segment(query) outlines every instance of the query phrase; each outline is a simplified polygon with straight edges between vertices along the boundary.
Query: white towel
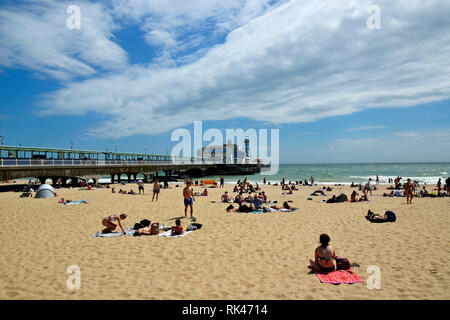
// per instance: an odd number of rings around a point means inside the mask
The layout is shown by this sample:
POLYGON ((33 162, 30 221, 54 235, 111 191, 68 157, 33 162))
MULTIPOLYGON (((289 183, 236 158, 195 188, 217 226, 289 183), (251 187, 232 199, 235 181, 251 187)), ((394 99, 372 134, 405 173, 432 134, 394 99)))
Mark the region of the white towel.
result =
POLYGON ((183 234, 179 235, 174 235, 172 236, 171 234, 171 230, 168 230, 168 231, 158 234, 159 237, 184 237, 186 235, 192 232, 193 231, 185 231, 183 234))
POLYGON ((107 233, 97 232, 93 235, 95 238, 100 237, 113 237, 117 236, 128 235, 129 236, 134 234, 134 230, 132 228, 128 227, 126 227, 126 231, 125 235, 123 232, 115 232, 107 233))

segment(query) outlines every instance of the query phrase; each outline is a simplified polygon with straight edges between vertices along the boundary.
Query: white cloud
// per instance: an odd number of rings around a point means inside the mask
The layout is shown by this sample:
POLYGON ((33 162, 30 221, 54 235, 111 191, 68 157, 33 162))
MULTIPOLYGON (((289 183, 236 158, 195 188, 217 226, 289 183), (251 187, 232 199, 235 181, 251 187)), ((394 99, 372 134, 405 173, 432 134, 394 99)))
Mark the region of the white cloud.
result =
POLYGON ((365 131, 369 131, 374 130, 387 128, 387 126, 383 125, 373 125, 369 126, 364 126, 353 128, 351 128, 343 131, 347 132, 352 132, 365 131))
POLYGON ((367 13, 365 9, 375 1, 362 0, 341 2, 331 1, 292 1, 256 18, 229 33, 225 42, 212 48, 199 59, 179 67, 135 66, 123 72, 71 84, 46 96, 41 114, 83 114, 95 112, 108 116, 110 120, 96 126, 92 133, 116 137, 140 134, 158 134, 177 127, 189 125, 195 120, 224 120, 241 117, 277 124, 313 121, 326 117, 349 114, 370 108, 391 107, 406 107, 450 98, 450 21, 447 15, 450 10, 450 2, 434 0, 426 1, 381 1, 382 29, 371 31, 366 28, 367 13))
POLYGON ((76 76, 86 77, 96 74, 98 67, 109 70, 123 68, 127 63, 127 53, 111 40, 113 31, 116 27, 111 17, 102 5, 83 1, 76 2, 81 11, 81 29, 67 29, 66 21, 71 16, 66 12, 67 8, 73 2, 48 0, 38 2, 25 1, 20 4, 0 7, 0 66, 10 68, 17 67, 29 69, 51 77, 66 80, 76 76))

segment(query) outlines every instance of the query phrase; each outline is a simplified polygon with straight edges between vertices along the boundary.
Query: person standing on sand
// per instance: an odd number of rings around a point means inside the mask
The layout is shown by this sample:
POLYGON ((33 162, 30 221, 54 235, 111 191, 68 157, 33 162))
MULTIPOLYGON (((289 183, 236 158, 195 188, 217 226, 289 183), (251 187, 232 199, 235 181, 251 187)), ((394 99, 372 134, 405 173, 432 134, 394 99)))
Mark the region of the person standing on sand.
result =
POLYGON ((144 193, 144 184, 142 180, 138 180, 137 184, 138 184, 139 195, 140 193, 141 195, 141 190, 143 195, 144 193))
POLYGON ((379 177, 380 176, 376 175, 376 184, 379 184, 379 177))
POLYGON ((310 179, 312 187, 314 184, 314 179, 311 175, 310 179))
POLYGON ((185 207, 184 212, 185 213, 185 217, 187 217, 187 211, 188 205, 190 208, 190 215, 192 220, 193 214, 193 206, 194 200, 195 200, 193 191, 191 187, 191 182, 187 182, 186 185, 186 186, 183 190, 184 203, 185 207))
POLYGON ((160 186, 159 181, 157 178, 154 183, 153 190, 153 192, 152 203, 154 200, 156 194, 156 201, 158 201, 159 191, 160 193, 160 186))
POLYGON ((224 178, 222 177, 220 177, 220 188, 224 188, 224 178))
POLYGON ((412 204, 413 194, 413 186, 411 182, 411 179, 408 178, 406 183, 404 185, 405 193, 407 200, 407 204, 412 204))
POLYGON ((440 195, 441 187, 441 178, 439 178, 439 179, 436 186, 437 186, 438 191, 437 195, 438 193, 438 197, 440 195))

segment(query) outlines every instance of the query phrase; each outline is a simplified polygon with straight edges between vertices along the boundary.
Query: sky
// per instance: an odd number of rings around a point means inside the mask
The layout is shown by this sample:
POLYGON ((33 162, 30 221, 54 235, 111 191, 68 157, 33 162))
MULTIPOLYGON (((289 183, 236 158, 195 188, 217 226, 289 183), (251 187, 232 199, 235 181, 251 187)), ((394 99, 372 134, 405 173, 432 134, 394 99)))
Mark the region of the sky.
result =
POLYGON ((194 121, 202 121, 203 129, 219 129, 225 137, 225 129, 279 129, 279 159, 281 163, 317 163, 450 161, 450 18, 450 2, 445 0, 370 0, 339 1, 199 0, 23 1, 4 1, 0 2, 0 133, 6 145, 64 148, 69 149, 72 141, 75 149, 169 154, 177 143, 170 139, 175 129, 184 128, 192 132, 194 121))

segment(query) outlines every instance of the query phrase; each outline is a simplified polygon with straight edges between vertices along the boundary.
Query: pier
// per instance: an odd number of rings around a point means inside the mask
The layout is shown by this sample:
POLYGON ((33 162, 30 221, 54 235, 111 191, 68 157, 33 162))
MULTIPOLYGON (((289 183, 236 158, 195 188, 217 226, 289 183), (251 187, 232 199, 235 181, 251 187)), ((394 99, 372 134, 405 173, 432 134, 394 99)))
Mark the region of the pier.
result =
POLYGON ((225 163, 217 161, 205 161, 201 158, 191 157, 173 157, 166 155, 160 155, 91 151, 35 148, 23 147, 9 147, 4 146, 0 152, 0 181, 4 181, 23 178, 37 178, 42 183, 49 179, 55 184, 57 180, 61 178, 62 186, 66 185, 68 180, 74 181, 83 180, 87 181, 91 179, 97 184, 99 178, 106 176, 111 176, 111 183, 120 182, 121 175, 126 175, 128 182, 137 179, 138 173, 144 176, 143 182, 149 182, 158 177, 163 180, 173 177, 182 178, 193 178, 211 175, 250 175, 260 172, 263 165, 259 163, 225 163), (159 176, 163 171, 164 175, 159 176))

